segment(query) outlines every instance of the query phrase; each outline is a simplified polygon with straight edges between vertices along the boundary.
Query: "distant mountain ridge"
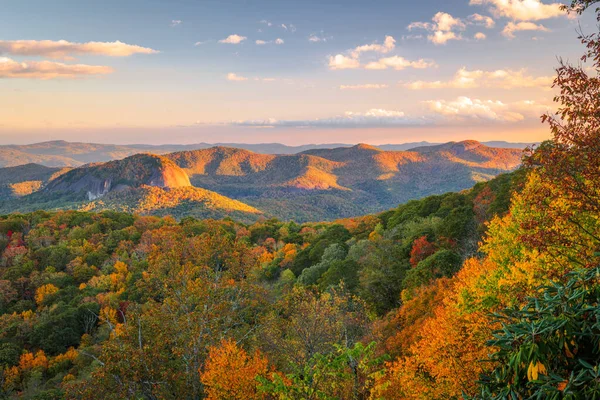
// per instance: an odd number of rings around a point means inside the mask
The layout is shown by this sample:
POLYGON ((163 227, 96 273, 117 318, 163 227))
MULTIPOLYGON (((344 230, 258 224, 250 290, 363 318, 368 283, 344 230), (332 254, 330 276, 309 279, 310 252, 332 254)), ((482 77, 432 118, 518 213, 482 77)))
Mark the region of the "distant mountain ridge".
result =
MULTIPOLYGON (((70 142, 58 140, 24 145, 0 145, 0 167, 10 167, 33 163, 51 167, 76 167, 95 162, 103 162, 120 159, 139 153, 166 154, 175 152, 206 149, 214 147, 225 147, 242 149, 261 154, 295 154, 311 150, 347 147, 353 147, 353 144, 342 144, 338 143, 326 144, 308 144, 300 146, 289 146, 277 143, 250 144, 236 143, 201 143, 185 145, 170 144, 164 145, 149 145, 139 144, 123 145, 88 143, 70 142)), ((442 143, 416 142, 412 143, 378 145, 377 148, 388 151, 403 151, 418 147, 438 145, 442 143)), ((535 143, 513 143, 496 141, 481 143, 490 147, 522 149, 535 143)))
POLYGON ((250 221, 264 215, 300 221, 336 219, 381 211, 412 199, 471 188, 477 182, 488 180, 504 172, 512 171, 521 164, 522 149, 492 148, 473 140, 418 147, 408 151, 388 151, 366 144, 328 149, 312 149, 294 154, 262 154, 243 149, 219 146, 206 149, 182 151, 161 155, 143 153, 104 163, 91 163, 71 170, 32 165, 0 169, 0 185, 25 184, 35 178, 38 183, 22 193, 12 192, 0 193, 0 212, 25 211, 41 208, 74 208, 98 211, 108 209, 158 215, 217 217, 236 215, 238 219, 250 221))

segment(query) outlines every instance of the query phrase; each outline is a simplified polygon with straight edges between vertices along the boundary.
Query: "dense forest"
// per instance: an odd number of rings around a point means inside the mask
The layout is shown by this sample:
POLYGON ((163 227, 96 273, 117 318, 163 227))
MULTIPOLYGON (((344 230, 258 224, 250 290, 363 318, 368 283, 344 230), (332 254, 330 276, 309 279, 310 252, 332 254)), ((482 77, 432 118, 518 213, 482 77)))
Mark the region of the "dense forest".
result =
MULTIPOLYGON (((556 80, 558 112, 541 118, 549 126, 553 139, 528 152, 522 169, 476 185, 473 189, 411 201, 385 213, 324 223, 298 223, 266 219, 247 225, 230 219, 212 220, 132 215, 118 212, 42 211, 4 216, 0 220, 0 389, 3 397, 38 399, 492 399, 600 399, 600 79, 581 66, 560 63, 556 80)), ((594 35, 581 37, 594 73, 600 70, 600 37, 594 35)), ((570 12, 581 12, 597 1, 576 0, 570 12)))

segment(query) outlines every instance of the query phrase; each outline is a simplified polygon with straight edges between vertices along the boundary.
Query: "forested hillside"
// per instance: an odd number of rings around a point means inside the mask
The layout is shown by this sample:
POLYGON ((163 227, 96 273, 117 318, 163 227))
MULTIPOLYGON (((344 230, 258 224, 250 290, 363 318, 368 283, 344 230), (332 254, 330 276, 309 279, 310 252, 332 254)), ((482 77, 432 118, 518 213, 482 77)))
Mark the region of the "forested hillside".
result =
POLYGON ((334 393, 344 399, 358 388, 347 373, 344 357, 353 353, 362 366, 355 372, 362 385, 371 381, 370 373, 382 368, 389 352, 383 345, 368 344, 384 331, 373 323, 411 298, 437 279, 454 275, 464 259, 475 254, 485 220, 507 211, 510 194, 522 182, 522 173, 501 176, 464 193, 430 197, 375 216, 306 225, 267 220, 248 225, 227 221, 141 217, 115 212, 38 212, 4 217, 0 222, 1 248, 0 358, 4 395, 51 398, 124 398, 140 396, 150 398, 195 398, 205 395, 223 399, 219 392, 222 379, 232 379, 249 398, 262 391, 274 395, 305 396, 307 392, 334 393), (312 381, 321 373, 336 381, 317 383, 312 381), (229 362, 242 363, 231 378, 229 362), (260 375, 264 381, 260 386, 252 374, 260 375))

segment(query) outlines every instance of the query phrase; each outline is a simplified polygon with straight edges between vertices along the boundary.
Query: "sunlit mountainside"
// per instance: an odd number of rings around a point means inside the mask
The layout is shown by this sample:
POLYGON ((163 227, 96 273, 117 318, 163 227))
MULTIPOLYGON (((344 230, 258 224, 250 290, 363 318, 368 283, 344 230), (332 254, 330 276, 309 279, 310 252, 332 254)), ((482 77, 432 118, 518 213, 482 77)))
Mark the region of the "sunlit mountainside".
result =
POLYGON ((466 141, 418 148, 407 151, 386 151, 364 144, 348 147, 308 150, 297 154, 285 155, 260 154, 237 148, 219 147, 159 155, 139 154, 115 161, 89 164, 69 170, 32 165, 0 169, 7 176, 2 183, 6 188, 4 211, 22 211, 40 208, 80 208, 93 210, 108 209, 163 215, 169 212, 176 216, 226 216, 233 212, 250 219, 267 216, 304 221, 342 218, 381 211, 411 199, 469 188, 475 184, 516 168, 521 163, 521 149, 491 148, 475 141, 466 141))

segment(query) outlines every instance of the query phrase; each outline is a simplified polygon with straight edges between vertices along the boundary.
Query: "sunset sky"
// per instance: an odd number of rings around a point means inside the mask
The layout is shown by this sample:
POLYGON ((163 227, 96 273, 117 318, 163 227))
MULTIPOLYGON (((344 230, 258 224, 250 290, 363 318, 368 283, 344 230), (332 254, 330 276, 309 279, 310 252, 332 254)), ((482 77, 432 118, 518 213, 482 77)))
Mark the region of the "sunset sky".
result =
POLYGON ((69 0, 0 0, 0 144, 23 143, 57 139, 117 143, 276 142, 289 144, 366 142, 374 144, 470 139, 485 140, 536 141, 547 138, 547 128, 539 123, 539 117, 546 109, 553 109, 551 85, 558 57, 577 62, 583 49, 577 39, 577 27, 589 32, 596 26, 593 14, 571 19, 558 9, 560 3, 536 0, 431 0, 419 1, 245 0, 115 0, 93 1, 69 0))

